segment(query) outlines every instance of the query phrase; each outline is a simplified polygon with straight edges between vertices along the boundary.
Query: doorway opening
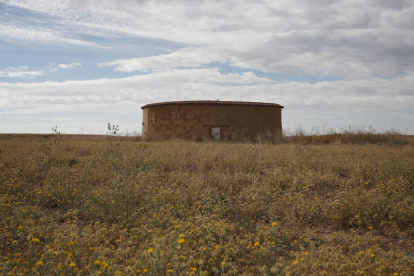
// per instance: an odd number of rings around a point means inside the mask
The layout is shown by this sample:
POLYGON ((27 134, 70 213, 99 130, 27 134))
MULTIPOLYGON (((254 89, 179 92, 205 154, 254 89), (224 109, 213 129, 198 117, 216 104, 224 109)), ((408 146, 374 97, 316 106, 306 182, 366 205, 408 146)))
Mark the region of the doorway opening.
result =
POLYGON ((221 136, 221 128, 219 127, 212 127, 210 133, 211 138, 217 141, 219 141, 221 136))

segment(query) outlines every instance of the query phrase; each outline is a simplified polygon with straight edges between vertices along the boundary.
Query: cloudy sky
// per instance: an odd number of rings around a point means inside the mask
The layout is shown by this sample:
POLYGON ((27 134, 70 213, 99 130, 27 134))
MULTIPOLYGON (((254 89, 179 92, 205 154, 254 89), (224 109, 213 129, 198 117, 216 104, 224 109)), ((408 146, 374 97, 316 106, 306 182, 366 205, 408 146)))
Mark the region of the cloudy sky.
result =
POLYGON ((51 127, 56 125, 63 133, 105 133, 107 122, 118 124, 123 132, 141 132, 142 113, 141 106, 153 102, 180 100, 226 100, 272 102, 283 105, 283 127, 292 130, 300 126, 306 129, 329 127, 337 129, 348 126, 373 127, 378 130, 395 129, 414 135, 414 0, 278 0, 178 1, 104 0, 0 0, 0 133, 52 133, 51 127))

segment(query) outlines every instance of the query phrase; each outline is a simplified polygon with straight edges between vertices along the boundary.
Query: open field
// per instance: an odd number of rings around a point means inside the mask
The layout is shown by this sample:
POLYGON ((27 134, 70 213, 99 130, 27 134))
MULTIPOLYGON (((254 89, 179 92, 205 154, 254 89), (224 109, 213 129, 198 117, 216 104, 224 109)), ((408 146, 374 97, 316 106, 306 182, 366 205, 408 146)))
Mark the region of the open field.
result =
POLYGON ((176 141, 162 142, 144 142, 132 137, 41 135, 0 135, 0 275, 291 275, 413 275, 414 263, 414 147, 412 143, 371 144, 360 145, 336 143, 323 145, 291 143, 273 145, 266 144, 201 143, 176 141))

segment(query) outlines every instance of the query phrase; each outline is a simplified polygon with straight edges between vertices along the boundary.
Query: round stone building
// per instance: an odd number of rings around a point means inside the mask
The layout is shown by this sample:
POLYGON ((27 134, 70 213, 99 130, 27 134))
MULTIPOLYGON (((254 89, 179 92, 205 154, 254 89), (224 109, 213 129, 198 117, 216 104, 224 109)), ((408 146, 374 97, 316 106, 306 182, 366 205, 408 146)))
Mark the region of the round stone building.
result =
POLYGON ((143 138, 151 140, 162 140, 176 138, 199 140, 207 140, 211 139, 225 141, 251 141, 264 140, 277 141, 282 138, 282 130, 281 113, 283 106, 273 103, 252 102, 222 101, 181 101, 165 102, 148 104, 142 107, 143 111, 143 115, 142 132, 143 138))

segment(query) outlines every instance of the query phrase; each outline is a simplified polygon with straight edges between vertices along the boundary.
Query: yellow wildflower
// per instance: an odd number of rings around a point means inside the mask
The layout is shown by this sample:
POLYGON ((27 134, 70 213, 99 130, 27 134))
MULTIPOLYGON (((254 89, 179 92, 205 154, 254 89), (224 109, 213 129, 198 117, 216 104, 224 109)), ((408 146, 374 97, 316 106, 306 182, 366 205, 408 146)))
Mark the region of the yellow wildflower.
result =
POLYGON ((33 243, 38 243, 40 240, 37 238, 32 238, 31 241, 33 243))

